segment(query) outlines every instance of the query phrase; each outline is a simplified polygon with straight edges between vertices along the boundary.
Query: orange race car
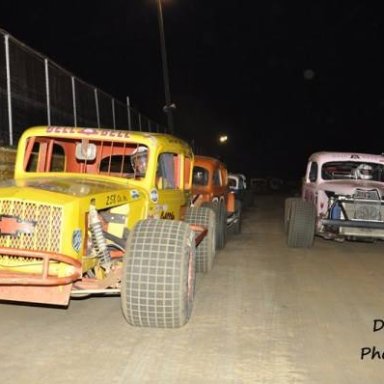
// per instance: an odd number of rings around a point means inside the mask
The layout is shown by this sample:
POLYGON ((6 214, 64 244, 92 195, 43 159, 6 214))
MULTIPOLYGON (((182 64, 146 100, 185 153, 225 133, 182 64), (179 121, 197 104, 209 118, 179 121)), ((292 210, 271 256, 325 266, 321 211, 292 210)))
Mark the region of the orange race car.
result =
POLYGON ((212 208, 216 215, 216 245, 217 249, 221 249, 225 246, 228 228, 232 228, 237 235, 241 230, 241 202, 235 198, 235 193, 230 190, 228 179, 228 171, 224 163, 218 159, 206 156, 196 155, 194 163, 192 185, 193 205, 199 207, 206 206, 212 208))

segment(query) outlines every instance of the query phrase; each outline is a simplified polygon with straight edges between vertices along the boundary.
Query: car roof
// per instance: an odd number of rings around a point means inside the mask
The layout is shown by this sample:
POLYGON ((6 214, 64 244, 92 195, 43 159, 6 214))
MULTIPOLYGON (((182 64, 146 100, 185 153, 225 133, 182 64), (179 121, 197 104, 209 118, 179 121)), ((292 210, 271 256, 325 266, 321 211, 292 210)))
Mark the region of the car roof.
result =
POLYGON ((142 144, 148 146, 149 148, 160 147, 171 147, 181 153, 182 152, 186 153, 192 156, 192 148, 187 142, 175 136, 169 134, 137 131, 119 130, 111 129, 80 127, 50 126, 37 126, 35 127, 31 127, 25 130, 21 138, 23 140, 35 136, 53 136, 73 138, 84 138, 96 140, 106 140, 120 142, 133 142, 142 144))
POLYGON ((221 166, 224 168, 226 168, 225 164, 223 162, 216 158, 208 156, 199 155, 195 155, 194 162, 194 163, 196 166, 200 166, 208 168, 212 168, 214 167, 221 166))
POLYGON ((315 152, 309 157, 309 161, 314 162, 322 163, 334 161, 354 161, 359 162, 363 161, 378 163, 384 163, 384 155, 362 153, 358 152, 347 152, 325 151, 315 152))

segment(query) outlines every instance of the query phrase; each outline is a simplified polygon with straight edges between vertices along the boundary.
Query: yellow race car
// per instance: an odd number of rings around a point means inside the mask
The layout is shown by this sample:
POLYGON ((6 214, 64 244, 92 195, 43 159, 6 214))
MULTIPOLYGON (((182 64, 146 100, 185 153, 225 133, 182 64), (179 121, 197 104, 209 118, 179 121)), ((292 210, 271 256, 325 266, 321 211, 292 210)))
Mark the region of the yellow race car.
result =
POLYGON ((123 313, 129 324, 137 326, 175 328, 183 325, 190 319, 194 296, 196 258, 214 258, 214 248, 206 245, 213 243, 215 215, 209 208, 191 208, 191 185, 194 156, 189 145, 179 138, 165 134, 73 127, 41 126, 26 130, 19 141, 16 159, 14 179, 5 181, 0 186, 0 300, 42 303, 67 306, 71 297, 81 297, 93 294, 120 294, 123 313))

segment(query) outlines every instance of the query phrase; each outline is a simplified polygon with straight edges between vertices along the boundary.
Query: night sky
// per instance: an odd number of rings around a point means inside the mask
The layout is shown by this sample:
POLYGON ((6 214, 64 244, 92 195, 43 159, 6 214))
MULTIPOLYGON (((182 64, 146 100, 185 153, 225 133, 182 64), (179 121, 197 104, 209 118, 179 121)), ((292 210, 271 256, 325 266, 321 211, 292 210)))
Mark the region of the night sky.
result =
MULTIPOLYGON (((380 6, 367 1, 289 1, 275 0, 261 1, 239 0, 162 0, 172 101, 177 105, 175 116, 176 135, 194 142, 199 152, 223 158, 233 172, 244 172, 251 176, 302 176, 309 153, 319 150, 334 150, 379 153, 384 152, 383 31, 383 13, 380 6), (220 147, 216 139, 220 133, 229 134, 229 143, 220 147)), ((155 0, 65 1, 3 2, 0 6, 0 27, 84 80, 123 101, 128 95, 134 108, 165 125, 167 120, 162 108, 165 103, 160 51, 160 42, 155 0)))

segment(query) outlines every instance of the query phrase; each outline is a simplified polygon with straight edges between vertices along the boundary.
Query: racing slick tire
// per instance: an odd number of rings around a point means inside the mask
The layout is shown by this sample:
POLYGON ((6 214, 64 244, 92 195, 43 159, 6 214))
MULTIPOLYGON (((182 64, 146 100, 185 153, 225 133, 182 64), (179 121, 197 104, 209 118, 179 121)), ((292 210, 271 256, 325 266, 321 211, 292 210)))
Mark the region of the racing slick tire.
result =
POLYGON ((233 232, 236 236, 237 235, 241 233, 242 219, 242 203, 240 200, 236 200, 235 203, 235 212, 237 219, 233 227, 233 232))
POLYGON ((160 219, 146 219, 138 222, 130 233, 128 239, 123 264, 121 288, 121 304, 124 317, 130 325, 141 327, 168 328, 177 328, 182 326, 189 320, 192 311, 195 288, 195 234, 187 223, 180 221, 160 219))
POLYGON ((224 205, 220 200, 216 200, 212 202, 206 202, 202 204, 202 207, 209 207, 214 211, 215 215, 216 224, 215 235, 215 240, 216 250, 220 250, 220 249, 224 248, 226 236, 226 214, 225 210, 224 205))
POLYGON ((316 213, 314 205, 312 203, 305 201, 300 198, 294 198, 291 202, 288 224, 287 237, 287 243, 289 247, 304 248, 308 248, 312 246, 314 241, 315 231, 316 213))
POLYGON ((197 207, 192 207, 187 209, 185 217, 185 222, 192 224, 200 225, 207 228, 208 232, 204 238, 196 248, 196 272, 209 272, 212 268, 216 252, 216 220, 215 213, 212 208, 205 206, 195 208, 197 207))
POLYGON ((216 215, 216 249, 219 250, 224 248, 226 241, 227 233, 226 211, 225 206, 223 201, 218 201, 214 206, 215 211, 216 215))
POLYGON ((290 197, 285 199, 284 212, 284 231, 286 235, 288 233, 289 219, 292 202, 298 198, 290 197))

